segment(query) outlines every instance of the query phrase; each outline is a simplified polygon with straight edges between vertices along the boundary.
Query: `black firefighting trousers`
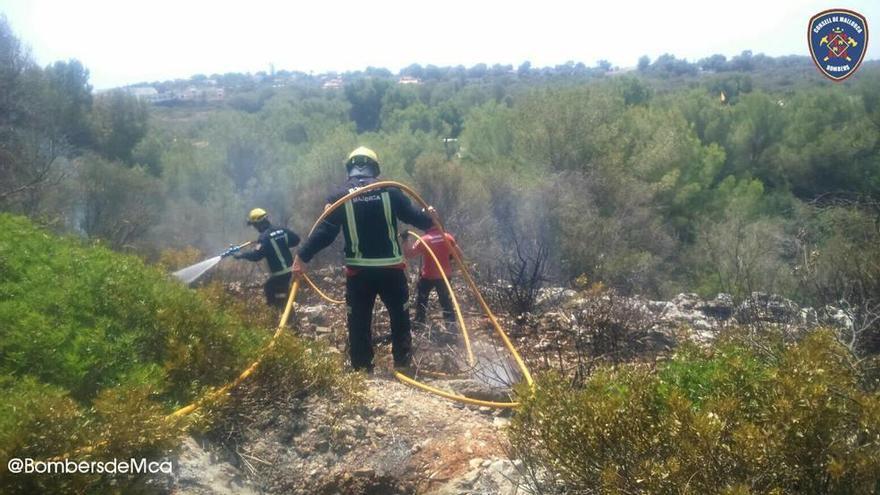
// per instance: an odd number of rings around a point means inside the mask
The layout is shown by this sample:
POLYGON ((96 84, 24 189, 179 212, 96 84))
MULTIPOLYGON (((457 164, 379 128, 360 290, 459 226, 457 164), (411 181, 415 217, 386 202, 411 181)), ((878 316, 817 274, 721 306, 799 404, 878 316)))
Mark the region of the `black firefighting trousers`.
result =
POLYGON ((263 286, 267 305, 280 309, 284 309, 289 293, 292 273, 284 274, 270 277, 263 286))
POLYGON ((362 268, 358 267, 356 273, 347 277, 346 288, 346 301, 348 309, 348 324, 350 355, 353 368, 372 370, 373 350, 371 330, 372 312, 377 294, 386 307, 389 314, 392 338, 392 352, 396 367, 410 365, 411 339, 411 330, 409 313, 407 309, 408 297, 408 289, 405 271, 398 268, 376 267, 362 268))
POLYGON ((420 278, 417 285, 416 310, 415 322, 418 324, 424 324, 426 320, 426 316, 428 308, 428 302, 431 290, 436 290, 438 295, 438 299, 443 311, 444 320, 450 323, 454 323, 455 319, 453 306, 446 285, 442 279, 431 280, 433 279, 420 278))

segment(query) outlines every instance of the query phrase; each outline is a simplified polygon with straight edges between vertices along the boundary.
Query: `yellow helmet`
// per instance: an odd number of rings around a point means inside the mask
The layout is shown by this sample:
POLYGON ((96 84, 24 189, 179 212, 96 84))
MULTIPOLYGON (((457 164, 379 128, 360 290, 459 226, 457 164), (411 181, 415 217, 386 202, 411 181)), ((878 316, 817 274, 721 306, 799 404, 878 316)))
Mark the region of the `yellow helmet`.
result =
POLYGON ((373 162, 378 165, 379 163, 378 157, 376 153, 372 150, 366 147, 361 146, 356 149, 350 153, 345 163, 350 163, 357 157, 363 157, 367 158, 373 162))
POLYGON ((268 218, 268 213, 264 209, 260 208, 255 208, 250 211, 248 218, 248 223, 253 224, 258 223, 268 218))
POLYGON ((374 177, 378 176, 380 172, 379 162, 377 154, 372 150, 363 146, 356 149, 350 153, 345 163, 347 170, 350 176, 354 170, 359 171, 355 173, 363 173, 360 171, 367 171, 366 173, 374 177))

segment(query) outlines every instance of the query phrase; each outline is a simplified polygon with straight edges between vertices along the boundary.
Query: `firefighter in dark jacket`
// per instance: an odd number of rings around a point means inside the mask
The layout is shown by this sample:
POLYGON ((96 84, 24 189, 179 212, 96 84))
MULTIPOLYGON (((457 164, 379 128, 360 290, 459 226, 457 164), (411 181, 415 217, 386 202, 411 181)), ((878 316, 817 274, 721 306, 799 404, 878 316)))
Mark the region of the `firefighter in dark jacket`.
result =
POLYGON ((235 253, 234 258, 257 262, 265 258, 270 272, 270 277, 263 286, 266 299, 268 305, 277 308, 284 308, 291 284, 293 261, 291 249, 299 244, 300 240, 299 236, 291 230, 281 227, 274 226, 270 223, 267 212, 261 208, 254 208, 249 214, 247 223, 255 228, 260 234, 257 241, 255 249, 247 252, 235 253))
MULTIPOLYGON (((302 262, 308 263, 320 251, 331 244, 342 229, 345 241, 346 287, 347 320, 351 363, 354 369, 373 371, 373 350, 371 328, 373 306, 377 294, 389 312, 392 340, 392 352, 396 368, 405 368, 411 365, 411 329, 408 308, 408 291, 404 257, 398 238, 397 220, 427 230, 432 224, 431 218, 425 211, 415 207, 400 189, 394 188, 380 188, 354 197, 332 212, 314 231, 300 249, 294 265, 294 273, 303 272, 302 262)), ((327 198, 328 206, 350 192, 377 181, 380 171, 378 158, 375 152, 365 147, 359 147, 351 153, 345 163, 349 181, 327 198)))

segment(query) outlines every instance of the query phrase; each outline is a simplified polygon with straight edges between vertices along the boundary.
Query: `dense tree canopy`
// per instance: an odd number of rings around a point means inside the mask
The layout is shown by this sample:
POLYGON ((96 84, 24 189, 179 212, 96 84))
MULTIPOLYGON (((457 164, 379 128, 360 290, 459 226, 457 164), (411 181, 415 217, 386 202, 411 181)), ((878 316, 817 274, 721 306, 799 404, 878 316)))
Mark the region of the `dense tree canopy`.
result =
POLYGON ((880 69, 869 62, 846 84, 827 83, 803 56, 773 58, 747 51, 733 57, 714 55, 693 63, 670 54, 640 59, 636 70, 620 70, 604 60, 592 67, 572 61, 553 67, 478 64, 470 68, 411 64, 396 75, 381 67, 343 74, 311 75, 283 70, 270 74, 213 74, 150 84, 159 91, 200 87, 223 87, 226 99, 149 107, 123 90, 92 94, 86 68, 74 60, 37 68, 4 22, 0 26, 0 138, 3 144, 0 198, 3 207, 54 220, 83 233, 146 251, 190 244, 210 251, 251 234, 241 224, 242 213, 254 205, 268 208, 276 220, 304 231, 323 206, 326 192, 345 177, 341 161, 355 145, 368 145, 379 151, 385 176, 413 184, 440 207, 471 257, 486 271, 512 253, 512 239, 525 238, 547 247, 554 276, 561 282, 583 275, 627 291, 664 295, 677 290, 745 292, 761 288, 808 299, 827 293, 805 282, 805 252, 832 258, 837 250, 861 245, 851 230, 829 231, 819 219, 829 205, 850 211, 852 223, 876 217, 880 188, 880 69))

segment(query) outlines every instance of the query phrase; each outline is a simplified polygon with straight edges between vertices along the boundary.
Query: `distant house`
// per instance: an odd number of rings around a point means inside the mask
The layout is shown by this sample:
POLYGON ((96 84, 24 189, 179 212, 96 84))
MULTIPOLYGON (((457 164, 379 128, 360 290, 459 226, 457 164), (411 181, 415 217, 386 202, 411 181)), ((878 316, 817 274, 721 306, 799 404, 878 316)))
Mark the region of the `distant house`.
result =
POLYGON ((343 87, 343 83, 342 79, 337 77, 326 81, 322 85, 322 89, 338 89, 343 87))
POLYGON ((194 101, 200 99, 201 95, 201 91, 194 86, 190 86, 183 90, 175 93, 176 99, 183 101, 194 101))
POLYGON ((150 101, 158 95, 159 93, 154 87, 150 86, 138 86, 134 87, 130 87, 125 89, 131 95, 135 97, 140 100, 145 100, 150 101))
POLYGON ((174 93, 170 92, 161 92, 156 95, 149 101, 155 104, 174 100, 175 98, 174 93))
POLYGON ((175 99, 175 94, 168 92, 160 92, 151 86, 137 86, 128 88, 126 90, 129 94, 135 97, 139 100, 155 104, 175 99))
POLYGON ((217 87, 210 87, 202 90, 203 99, 206 101, 222 101, 225 96, 225 92, 223 88, 217 87))
POLYGON ((421 81, 417 78, 409 76, 404 76, 399 78, 398 83, 398 84, 405 85, 416 84, 421 84, 421 81))

